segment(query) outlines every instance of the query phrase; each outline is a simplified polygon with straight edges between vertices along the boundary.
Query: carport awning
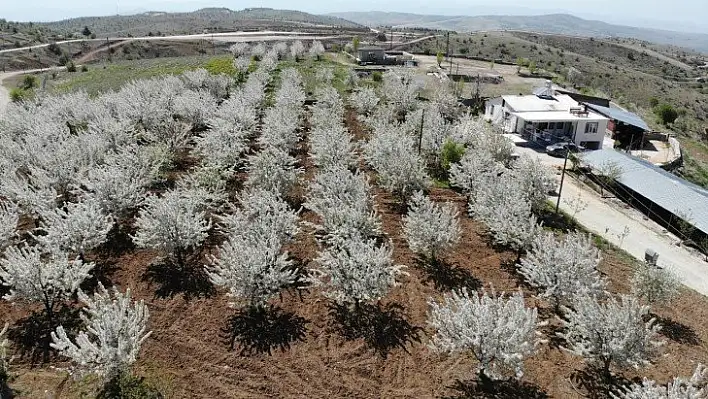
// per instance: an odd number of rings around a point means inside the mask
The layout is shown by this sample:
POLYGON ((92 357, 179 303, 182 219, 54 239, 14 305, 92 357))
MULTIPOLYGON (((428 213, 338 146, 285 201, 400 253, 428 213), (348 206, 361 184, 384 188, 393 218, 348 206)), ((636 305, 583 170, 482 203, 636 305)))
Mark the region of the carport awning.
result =
POLYGON ((619 121, 624 123, 630 125, 634 126, 645 131, 649 131, 650 129, 646 123, 638 116, 630 112, 621 110, 621 109, 605 107, 593 104, 587 103, 587 107, 593 109, 593 110, 606 116, 611 119, 619 121))

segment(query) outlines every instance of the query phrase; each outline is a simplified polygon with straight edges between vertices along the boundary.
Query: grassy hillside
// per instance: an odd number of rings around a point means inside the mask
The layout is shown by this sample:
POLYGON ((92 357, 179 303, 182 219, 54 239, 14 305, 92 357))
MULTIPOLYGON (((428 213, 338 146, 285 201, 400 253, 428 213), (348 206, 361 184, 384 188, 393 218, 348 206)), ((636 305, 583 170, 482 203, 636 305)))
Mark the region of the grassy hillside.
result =
POLYGON ((32 23, 23 23, 8 21, 4 19, 0 19, 0 50, 5 49, 28 46, 39 43, 46 42, 54 33, 47 27, 32 23))
POLYGON ((607 37, 629 37, 662 44, 668 44, 695 49, 708 53, 708 34, 688 33, 675 32, 655 29, 638 28, 609 24, 599 21, 587 20, 565 14, 559 14, 535 16, 462 16, 421 15, 400 13, 368 12, 344 12, 330 14, 352 21, 372 26, 419 27, 423 28, 451 30, 461 32, 488 30, 526 30, 569 35, 607 37))
POLYGON ((97 17, 83 17, 42 24, 46 28, 65 34, 80 35, 85 26, 98 37, 122 35, 144 36, 149 34, 160 35, 165 35, 201 33, 206 30, 211 31, 231 31, 248 28, 294 28, 306 26, 311 27, 320 25, 347 28, 360 28, 358 24, 335 17, 314 15, 298 11, 255 8, 236 11, 225 8, 206 8, 194 12, 180 13, 151 12, 134 15, 121 15, 97 17))
MULTIPOLYGON (((642 48, 635 48, 618 43, 609 42, 604 40, 586 39, 581 39, 574 37, 559 35, 529 33, 523 32, 511 32, 514 36, 537 44, 545 48, 546 52, 550 48, 555 48, 591 57, 615 65, 630 68, 642 72, 676 81, 689 81, 698 76, 697 71, 689 65, 678 62, 672 62, 672 59, 660 58, 650 51, 642 48)), ((544 57, 546 54, 538 54, 544 57)))

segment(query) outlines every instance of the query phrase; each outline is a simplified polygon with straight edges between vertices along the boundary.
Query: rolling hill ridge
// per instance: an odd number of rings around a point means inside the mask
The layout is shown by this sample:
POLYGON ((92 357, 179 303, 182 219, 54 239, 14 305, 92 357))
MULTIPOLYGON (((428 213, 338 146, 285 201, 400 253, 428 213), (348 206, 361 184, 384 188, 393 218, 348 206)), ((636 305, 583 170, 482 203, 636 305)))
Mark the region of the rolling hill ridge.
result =
POLYGON ((598 37, 627 37, 662 44, 669 44, 693 49, 704 52, 708 52, 708 34, 678 32, 656 29, 638 28, 634 27, 610 24, 600 21, 582 19, 568 14, 554 14, 534 16, 460 16, 426 15, 403 13, 375 12, 344 12, 328 14, 364 25, 371 26, 414 27, 433 29, 451 30, 461 32, 493 30, 524 30, 567 35, 598 37))
POLYGON ((217 31, 226 31, 261 26, 303 27, 332 26, 351 29, 362 28, 362 25, 333 16, 316 15, 294 10, 282 10, 267 8, 249 8, 237 11, 226 8, 205 8, 193 12, 179 13, 159 12, 155 11, 132 15, 120 15, 74 18, 60 21, 36 24, 60 34, 65 34, 81 32, 85 26, 99 37, 111 35, 128 35, 139 36, 159 33, 168 35, 198 33, 204 30, 217 31))

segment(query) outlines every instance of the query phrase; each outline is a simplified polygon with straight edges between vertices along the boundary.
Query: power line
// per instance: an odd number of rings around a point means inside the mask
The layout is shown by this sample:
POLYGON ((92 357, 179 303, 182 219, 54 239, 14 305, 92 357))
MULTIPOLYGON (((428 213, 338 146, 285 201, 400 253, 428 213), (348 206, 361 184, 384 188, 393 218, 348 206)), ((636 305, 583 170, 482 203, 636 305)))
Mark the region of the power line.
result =
MULTIPOLYGON (((667 220, 649 207, 645 207, 647 215, 656 219, 663 223, 670 228, 673 228, 676 232, 677 237, 685 241, 691 240, 691 238, 686 236, 683 232, 678 229, 668 220, 667 220)), ((615 179, 618 184, 614 185, 615 188, 622 190, 622 194, 626 195, 632 199, 634 203, 642 204, 643 202, 636 197, 631 191, 615 179)), ((612 188, 601 179, 596 179, 599 185, 606 191, 613 192, 612 188)), ((556 133, 549 133, 547 134, 556 139, 569 139, 569 137, 560 135, 556 133)), ((666 210, 678 219, 683 220, 683 219, 676 215, 672 211, 666 210)), ((557 210, 560 203, 560 197, 561 193, 559 191, 559 197, 557 205, 557 210)), ((639 210, 634 206, 631 207, 634 209, 639 210)), ((693 226, 694 230, 697 227, 693 226)), ((564 171, 566 166, 564 164, 564 171)), ((689 223, 689 221, 684 221, 689 223)), ((567 163, 567 156, 566 161, 567 163)))

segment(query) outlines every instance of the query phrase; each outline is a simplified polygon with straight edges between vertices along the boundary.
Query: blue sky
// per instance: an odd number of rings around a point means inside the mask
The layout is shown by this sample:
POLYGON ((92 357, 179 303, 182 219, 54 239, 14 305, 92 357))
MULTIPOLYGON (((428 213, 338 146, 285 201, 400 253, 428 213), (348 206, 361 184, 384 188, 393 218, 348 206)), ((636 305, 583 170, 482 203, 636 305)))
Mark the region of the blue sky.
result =
POLYGON ((555 12, 566 12, 582 17, 602 20, 619 24, 708 33, 708 0, 602 0, 584 1, 562 0, 489 0, 485 1, 471 0, 464 1, 456 0, 319 0, 296 1, 290 0, 262 0, 258 1, 216 0, 0 0, 0 18, 11 20, 24 20, 47 21, 79 16, 112 15, 118 13, 130 13, 146 11, 190 11, 205 7, 227 7, 235 10, 250 7, 265 7, 295 9, 315 13, 325 13, 341 11, 393 11, 428 14, 463 15, 508 14, 522 15, 555 12))

